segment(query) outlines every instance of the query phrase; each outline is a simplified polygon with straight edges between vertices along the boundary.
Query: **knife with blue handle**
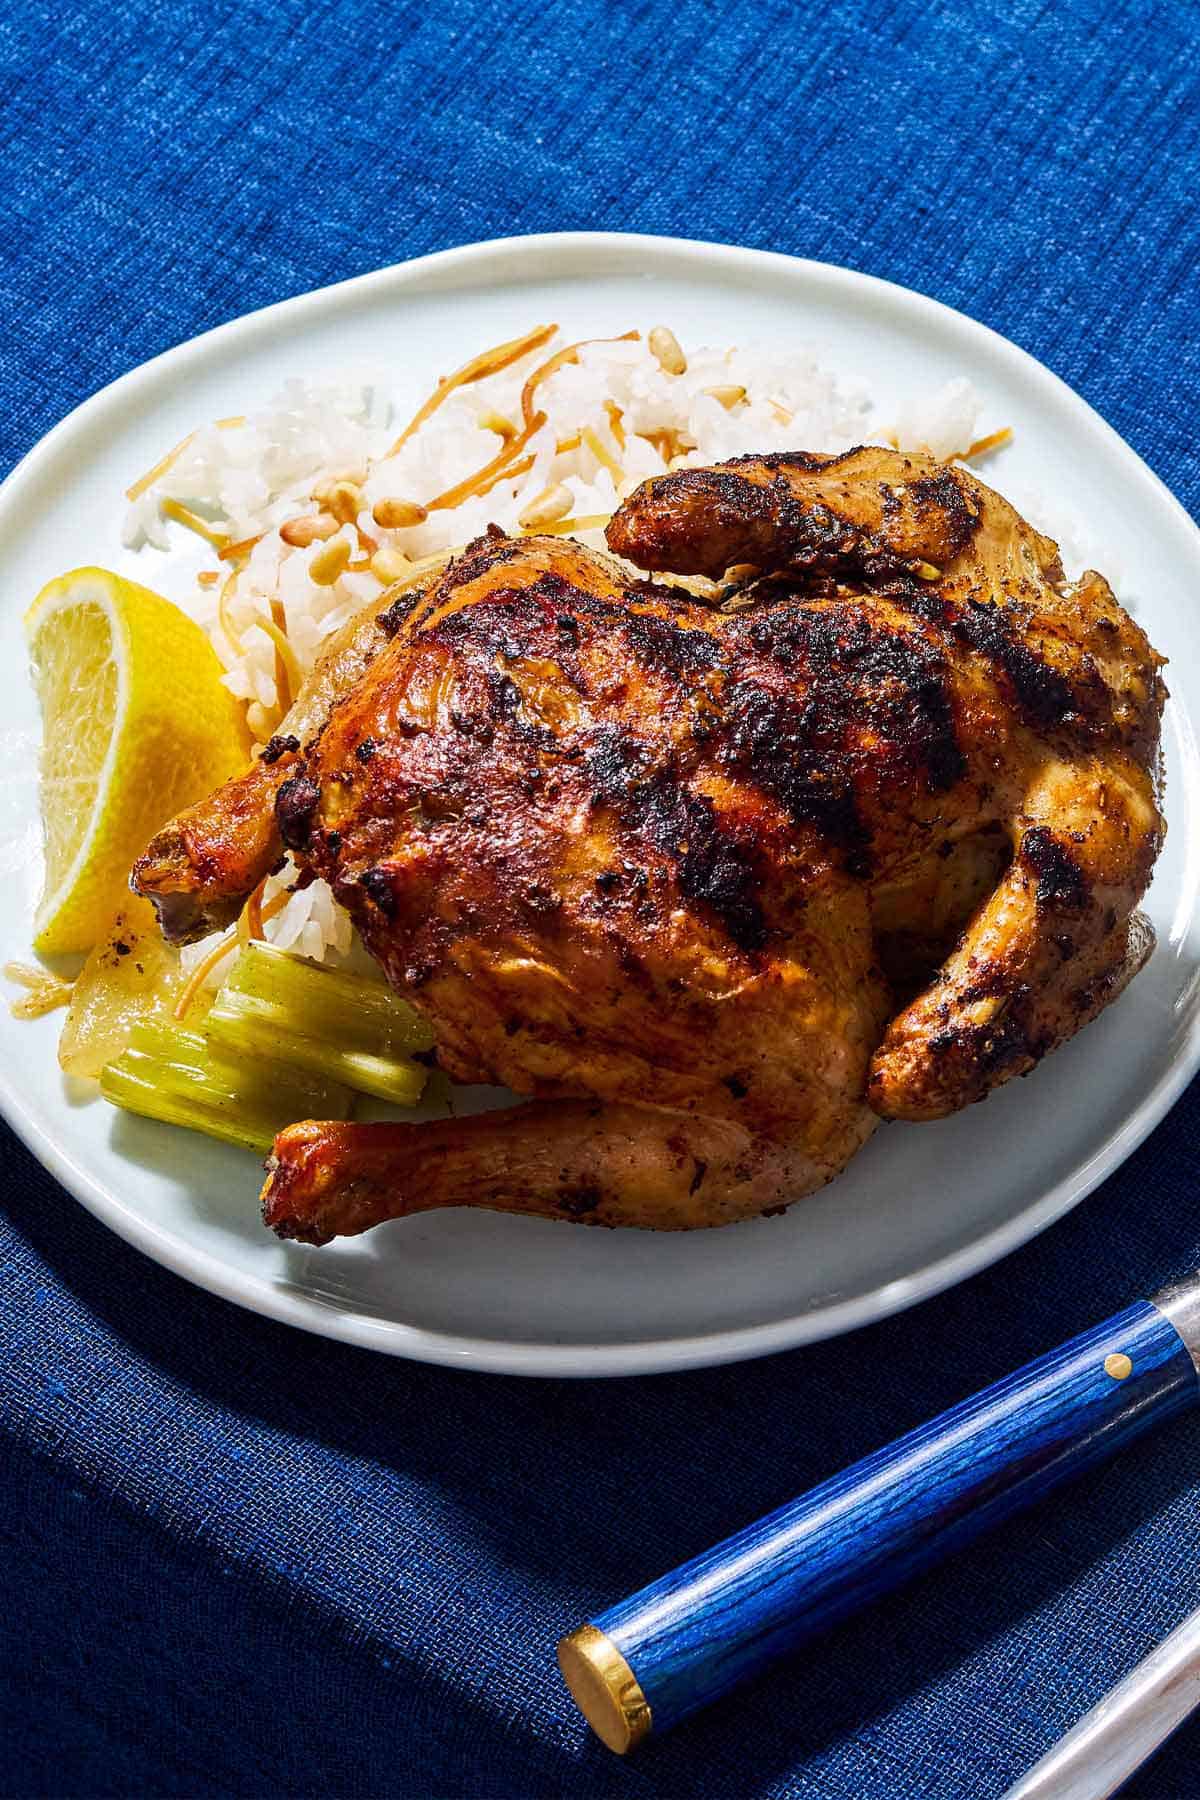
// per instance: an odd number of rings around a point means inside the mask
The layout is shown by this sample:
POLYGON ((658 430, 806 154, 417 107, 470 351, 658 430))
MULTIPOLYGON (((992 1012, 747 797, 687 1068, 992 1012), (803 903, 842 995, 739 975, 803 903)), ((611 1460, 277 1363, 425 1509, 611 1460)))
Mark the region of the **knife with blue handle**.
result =
POLYGON ((571 1694, 603 1743, 622 1755, 653 1733, 663 1732, 802 1643, 1110 1454, 1153 1425, 1200 1401, 1200 1276, 1149 1301, 1136 1304, 889 1445, 600 1614, 560 1641, 559 1663, 571 1694))

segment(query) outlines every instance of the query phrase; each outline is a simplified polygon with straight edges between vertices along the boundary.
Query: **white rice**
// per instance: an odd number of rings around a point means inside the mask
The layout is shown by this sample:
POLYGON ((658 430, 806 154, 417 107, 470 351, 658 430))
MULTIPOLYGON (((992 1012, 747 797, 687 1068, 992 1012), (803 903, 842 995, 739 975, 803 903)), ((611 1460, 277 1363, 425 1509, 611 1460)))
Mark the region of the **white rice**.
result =
MULTIPOLYGON (((415 561, 466 543, 494 523, 515 534, 526 509, 550 488, 562 485, 571 495, 570 518, 604 521, 641 481, 670 467, 705 465, 749 452, 798 448, 831 453, 865 442, 890 442, 945 458, 964 455, 977 435, 982 400, 970 383, 960 378, 882 418, 865 387, 837 378, 807 350, 689 349, 685 373, 666 374, 643 333, 639 340, 589 343, 536 388, 533 405, 546 419, 520 450, 526 470, 455 506, 431 510, 421 523, 399 530, 381 530, 371 511, 382 499, 428 504, 483 467, 521 425, 521 389, 530 372, 570 340, 558 335, 498 374, 459 389, 392 455, 398 425, 381 385, 287 383, 263 411, 197 430, 162 474, 129 507, 122 537, 128 547, 170 548, 174 531, 161 510, 165 500, 183 504, 233 544, 258 538, 238 574, 220 564, 229 634, 218 619, 219 587, 197 588, 185 602, 211 635, 230 691, 246 704, 248 726, 259 744, 277 727, 287 697, 276 690, 277 645, 260 622, 281 616, 301 671, 310 670, 326 638, 387 585, 369 568, 345 572, 329 586, 313 581, 309 568, 329 543, 291 549, 278 534, 285 522, 318 510, 312 491, 341 478, 362 489, 362 512, 339 530, 354 562, 367 562, 358 529, 382 548, 415 561), (579 436, 591 432, 602 454, 579 436)), ((265 929, 273 942, 319 959, 350 950, 350 923, 323 881, 293 896, 265 929)), ((584 544, 603 548, 603 523, 571 532, 584 544)), ((190 967, 210 952, 215 939, 184 952, 190 967)), ((291 866, 274 879, 266 897, 296 879, 291 866)))

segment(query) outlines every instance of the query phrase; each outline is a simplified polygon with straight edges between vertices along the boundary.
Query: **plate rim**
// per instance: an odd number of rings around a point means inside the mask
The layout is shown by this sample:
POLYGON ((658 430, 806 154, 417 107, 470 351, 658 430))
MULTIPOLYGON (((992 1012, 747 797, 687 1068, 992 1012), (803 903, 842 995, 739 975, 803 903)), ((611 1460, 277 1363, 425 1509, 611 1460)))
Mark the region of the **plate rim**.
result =
MULTIPOLYGON (((567 1345, 453 1335, 344 1308, 275 1279, 238 1270, 210 1251, 189 1244, 129 1207, 66 1151, 4 1069, 0 1067, 0 1111, 26 1146, 68 1193, 118 1236, 174 1274, 247 1310, 337 1341, 439 1366, 545 1378, 644 1375, 716 1366, 802 1347, 887 1318, 980 1272, 1028 1242, 1077 1205, 1124 1162, 1172 1107, 1200 1065, 1200 1020, 1194 1015, 1170 1062, 1149 1092, 1085 1161, 1015 1216, 902 1278, 789 1317, 751 1326, 620 1344, 567 1345)), ((1200 528, 1158 475, 1092 406, 1034 356, 987 325, 917 290, 838 264, 719 242, 638 233, 563 231, 495 238, 426 254, 256 308, 171 347, 114 379, 71 410, 25 454, 0 485, 0 531, 12 507, 68 438, 112 407, 125 405, 169 363, 178 374, 218 346, 232 348, 283 315, 290 321, 419 280, 431 271, 448 272, 521 252, 548 260, 581 253, 640 250, 649 258, 689 253, 729 270, 766 266, 895 305, 943 330, 949 326, 1002 356, 1100 438, 1151 501, 1167 510, 1200 547, 1200 528)))

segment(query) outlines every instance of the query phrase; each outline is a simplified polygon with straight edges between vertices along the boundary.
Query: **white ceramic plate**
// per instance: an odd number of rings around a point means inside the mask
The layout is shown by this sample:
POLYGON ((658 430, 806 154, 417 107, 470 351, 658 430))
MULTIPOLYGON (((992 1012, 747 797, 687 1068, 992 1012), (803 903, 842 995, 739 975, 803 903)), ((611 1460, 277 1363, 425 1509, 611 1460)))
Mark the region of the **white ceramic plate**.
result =
POLYGON ((965 373, 987 398, 986 425, 1011 424, 1015 441, 985 471, 997 485, 1045 492, 1041 525, 1072 514, 1100 520, 1126 595, 1171 663, 1166 745, 1170 834, 1148 902, 1160 939, 1152 962, 1119 1004, 1028 1079, 948 1122, 880 1131, 840 1181, 779 1217, 693 1235, 601 1232, 483 1213, 426 1214, 319 1251, 277 1243, 258 1223, 254 1160, 193 1135, 125 1117, 66 1093, 54 1056, 61 1015, 22 1025, 0 1012, 0 1098, 10 1120, 50 1170, 107 1225, 164 1265, 237 1303, 326 1335, 425 1361, 533 1375, 598 1375, 677 1369, 763 1354, 835 1334, 904 1307, 987 1265, 1059 1217, 1116 1167, 1166 1111, 1200 1061, 1200 926, 1197 915, 1200 784, 1191 722, 1200 719, 1200 662, 1194 604, 1200 585, 1200 534, 1153 474, 1082 401, 1017 347, 931 300, 845 270, 758 252, 645 237, 568 234, 484 244, 436 255, 270 308, 188 343, 114 383, 53 430, 0 490, 5 597, 0 612, 0 954, 25 955, 40 874, 35 785, 36 710, 25 673, 21 610, 45 580, 76 564, 100 562, 165 585, 162 561, 121 550, 122 488, 197 423, 261 405, 281 378, 347 362, 392 370, 399 408, 426 392, 432 372, 550 317, 576 338, 667 320, 684 341, 813 344, 827 367, 865 377, 884 404, 965 373))

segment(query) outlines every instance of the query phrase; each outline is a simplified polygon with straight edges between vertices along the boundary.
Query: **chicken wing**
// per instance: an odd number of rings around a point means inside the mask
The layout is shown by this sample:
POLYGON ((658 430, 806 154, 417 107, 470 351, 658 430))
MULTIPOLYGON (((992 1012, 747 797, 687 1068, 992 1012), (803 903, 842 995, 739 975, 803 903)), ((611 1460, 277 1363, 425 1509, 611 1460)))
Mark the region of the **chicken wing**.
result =
POLYGON ((154 838, 133 869, 132 887, 153 902, 164 937, 171 943, 190 943, 234 922, 251 892, 282 860, 282 846, 275 810, 277 792, 292 770, 302 745, 321 730, 334 704, 353 687, 388 637, 378 621, 385 617, 393 626, 422 600, 426 579, 396 583, 333 635, 269 745, 246 770, 169 822, 154 838))

